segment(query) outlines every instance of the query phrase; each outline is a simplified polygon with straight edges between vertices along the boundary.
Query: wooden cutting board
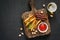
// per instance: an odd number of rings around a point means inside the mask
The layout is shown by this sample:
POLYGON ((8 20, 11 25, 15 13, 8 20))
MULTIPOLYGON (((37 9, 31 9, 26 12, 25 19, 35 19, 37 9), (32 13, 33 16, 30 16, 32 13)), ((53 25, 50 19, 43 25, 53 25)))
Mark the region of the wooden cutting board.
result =
POLYGON ((50 28, 50 23, 49 23, 48 15, 46 10, 42 8, 42 9, 36 10, 35 6, 34 6, 34 0, 31 0, 30 5, 31 5, 31 8, 33 10, 25 12, 22 14, 23 24, 24 24, 24 31, 25 31, 25 34, 28 38, 33 38, 38 36, 44 36, 44 35, 47 35, 50 34, 51 31, 51 28, 50 28), (45 22, 48 25, 48 30, 44 33, 39 32, 38 29, 37 29, 38 25, 35 26, 34 23, 37 24, 38 21, 39 21, 39 25, 41 22, 45 22), (42 20, 40 17, 39 20, 37 20, 38 18, 36 17, 36 14, 38 14, 41 13, 42 10, 44 17, 46 17, 46 19, 43 19, 43 21, 42 20), (34 34, 32 32, 34 31, 35 32, 36 31, 36 33, 34 34), (32 25, 32 26, 29 26, 29 25, 32 25), (37 13, 37 12, 39 12, 37 13), (33 30, 33 29, 35 29, 33 30), (34 20, 33 19, 34 19, 34 20), (37 30, 37 31, 36 30, 37 30))

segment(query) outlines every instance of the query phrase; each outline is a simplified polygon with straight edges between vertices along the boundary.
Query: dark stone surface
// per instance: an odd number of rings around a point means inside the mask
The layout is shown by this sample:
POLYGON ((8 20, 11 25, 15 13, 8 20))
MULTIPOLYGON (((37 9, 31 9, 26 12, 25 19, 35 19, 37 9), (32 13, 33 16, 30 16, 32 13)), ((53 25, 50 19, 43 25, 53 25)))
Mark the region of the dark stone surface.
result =
MULTIPOLYGON (((18 35, 21 31, 19 29, 21 25, 22 27, 22 22, 21 17, 22 13, 29 10, 28 4, 28 0, 0 0, 0 40, 30 40, 26 38, 25 35, 21 37, 18 37, 18 35)), ((31 40, 60 40, 60 7, 59 9, 60 5, 60 0, 37 0, 35 1, 36 5, 37 10, 38 9, 43 8, 42 5, 45 4, 46 4, 46 7, 48 3, 51 2, 55 2, 57 4, 58 8, 54 15, 54 18, 48 18, 50 19, 51 29, 51 34, 49 36, 39 37, 38 38, 30 39, 31 40)))

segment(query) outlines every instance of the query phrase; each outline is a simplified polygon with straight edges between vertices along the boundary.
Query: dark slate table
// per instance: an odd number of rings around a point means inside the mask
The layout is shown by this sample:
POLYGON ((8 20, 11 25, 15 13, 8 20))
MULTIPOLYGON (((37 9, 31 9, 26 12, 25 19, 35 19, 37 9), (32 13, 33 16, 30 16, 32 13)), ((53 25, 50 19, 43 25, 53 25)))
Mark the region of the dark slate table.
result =
POLYGON ((23 12, 28 11, 30 10, 28 6, 28 0, 0 0, 0 40, 60 40, 60 0, 37 0, 35 1, 36 5, 37 10, 38 9, 43 8, 42 5, 45 4, 47 6, 48 3, 51 2, 55 2, 57 4, 58 8, 54 15, 54 18, 50 18, 51 28, 51 33, 48 37, 44 36, 45 37, 40 37, 32 39, 27 39, 25 35, 21 37, 18 36, 21 31, 19 29, 22 25, 22 23, 21 16, 23 12))

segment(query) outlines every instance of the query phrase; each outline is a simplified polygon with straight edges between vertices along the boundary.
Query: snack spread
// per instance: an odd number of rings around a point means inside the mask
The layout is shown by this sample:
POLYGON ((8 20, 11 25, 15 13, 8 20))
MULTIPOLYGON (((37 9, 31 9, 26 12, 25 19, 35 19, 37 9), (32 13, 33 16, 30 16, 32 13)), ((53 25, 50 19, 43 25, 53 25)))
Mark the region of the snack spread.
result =
POLYGON ((41 9, 37 10, 36 9, 33 4, 33 0, 31 0, 30 4, 31 2, 31 6, 32 10, 27 12, 23 13, 22 17, 24 26, 24 30, 27 37, 29 38, 33 38, 39 36, 47 35, 51 32, 50 28, 50 24, 48 18, 47 11, 45 9, 41 9))

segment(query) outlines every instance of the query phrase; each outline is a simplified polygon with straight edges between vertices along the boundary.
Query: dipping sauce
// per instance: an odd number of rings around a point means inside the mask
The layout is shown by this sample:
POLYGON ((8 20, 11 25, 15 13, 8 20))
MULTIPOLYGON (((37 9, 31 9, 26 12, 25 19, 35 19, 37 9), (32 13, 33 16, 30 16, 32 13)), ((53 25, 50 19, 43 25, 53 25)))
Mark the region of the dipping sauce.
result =
POLYGON ((47 23, 43 22, 41 22, 38 26, 38 30, 42 33, 43 33, 47 32, 48 28, 48 27, 47 23))

